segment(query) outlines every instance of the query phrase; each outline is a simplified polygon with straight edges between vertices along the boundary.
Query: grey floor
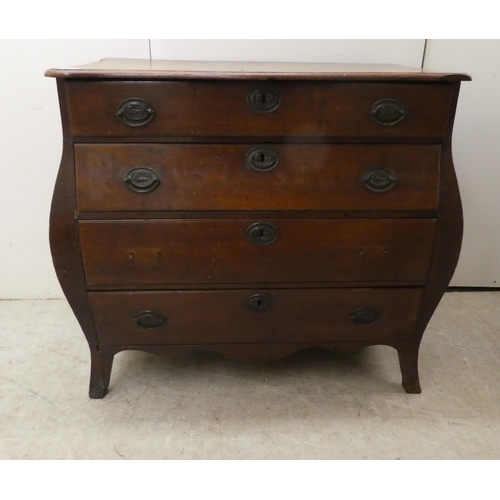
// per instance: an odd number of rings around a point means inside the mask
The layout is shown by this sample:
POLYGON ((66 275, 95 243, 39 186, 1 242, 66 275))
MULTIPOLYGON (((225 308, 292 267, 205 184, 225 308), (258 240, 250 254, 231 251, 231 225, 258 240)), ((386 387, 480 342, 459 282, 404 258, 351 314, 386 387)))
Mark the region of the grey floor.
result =
POLYGON ((126 352, 116 355, 109 393, 102 401, 87 399, 89 360, 86 343, 66 301, 0 301, 0 459, 500 459, 500 292, 446 293, 425 334, 420 356, 422 395, 408 395, 402 390, 396 352, 388 347, 376 346, 351 354, 309 350, 278 361, 261 363, 234 362, 209 353, 185 353, 163 358, 141 352, 126 352))

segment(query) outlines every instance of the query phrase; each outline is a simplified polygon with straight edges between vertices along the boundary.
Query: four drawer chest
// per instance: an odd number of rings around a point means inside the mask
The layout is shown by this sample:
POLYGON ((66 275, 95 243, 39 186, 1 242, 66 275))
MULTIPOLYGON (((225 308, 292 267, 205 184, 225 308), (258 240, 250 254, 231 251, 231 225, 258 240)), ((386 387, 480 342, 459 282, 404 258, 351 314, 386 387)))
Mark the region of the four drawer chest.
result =
POLYGON ((257 360, 278 358, 308 347, 351 350, 377 344, 391 346, 398 351, 403 386, 407 393, 419 393, 418 352, 422 335, 453 274, 459 256, 462 234, 462 211, 451 151, 452 128, 461 81, 471 80, 468 75, 430 72, 401 66, 270 63, 203 62, 107 59, 81 67, 48 70, 45 75, 57 78, 63 127, 64 147, 51 210, 50 241, 57 277, 88 341, 91 357, 90 398, 102 398, 107 392, 114 354, 135 348, 163 355, 185 349, 209 349, 235 359, 257 360))

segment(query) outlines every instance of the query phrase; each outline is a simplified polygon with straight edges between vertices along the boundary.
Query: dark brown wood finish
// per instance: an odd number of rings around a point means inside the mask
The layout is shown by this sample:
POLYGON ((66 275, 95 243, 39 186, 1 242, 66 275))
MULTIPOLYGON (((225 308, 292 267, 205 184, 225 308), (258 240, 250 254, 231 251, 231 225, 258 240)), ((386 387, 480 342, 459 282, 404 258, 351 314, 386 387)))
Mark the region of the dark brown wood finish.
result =
MULTIPOLYGON (((189 284, 191 283, 169 284, 151 284, 146 287, 142 284, 135 283, 124 285, 88 285, 88 291, 143 291, 146 289, 149 291, 164 291, 167 287, 169 291, 184 291, 193 290, 197 291, 210 290, 230 290, 253 289, 256 283, 217 283, 213 284, 201 283, 189 284)), ((368 283, 365 281, 333 282, 308 282, 302 281, 299 285, 295 282, 290 282, 282 283, 278 282, 266 283, 258 283, 259 289, 295 289, 298 285, 302 289, 313 289, 330 288, 333 286, 336 288, 360 288, 368 286, 373 288, 408 287, 422 287, 426 285, 427 279, 416 281, 373 281, 368 283)))
POLYGON ((247 229, 260 220, 234 220, 215 219, 207 220, 112 221, 80 222, 80 234, 87 285, 103 285, 201 283, 241 283, 371 281, 426 280, 434 241, 435 219, 376 219, 268 220, 277 230, 278 236, 273 243, 262 246, 252 243, 246 238, 247 229))
POLYGON ((281 94, 282 103, 274 112, 258 114, 247 105, 247 96, 254 90, 265 87, 262 82, 199 81, 195 82, 100 82, 71 80, 66 83, 72 135, 77 136, 130 137, 132 141, 142 136, 173 137, 245 136, 249 137, 272 136, 298 137, 305 136, 340 137, 441 138, 446 135, 451 104, 452 84, 410 84, 302 82, 273 82, 272 88, 281 94), (116 115, 122 102, 131 98, 145 100, 154 110, 154 119, 142 126, 130 126, 121 122, 116 115), (379 125, 369 115, 374 104, 385 98, 397 99, 407 108, 406 118, 392 126, 379 125))
POLYGON ((106 395, 110 380, 110 379, 114 356, 114 352, 100 345, 98 349, 91 347, 90 351, 91 355, 91 368, 89 394, 89 397, 93 399, 101 399, 106 395))
POLYGON ((272 297, 274 304, 263 310, 250 309, 245 303, 246 299, 260 293, 260 289, 247 290, 215 291, 116 293, 93 292, 89 294, 93 308, 100 344, 105 346, 134 344, 141 345, 171 344, 266 343, 297 342, 366 341, 376 338, 385 341, 410 339, 423 292, 423 288, 372 288, 356 289, 290 289, 276 289, 266 290, 264 295, 272 297), (133 320, 142 311, 152 311, 162 315, 166 320, 161 326, 154 328, 143 328, 133 320), (373 324, 359 324, 349 317, 359 308, 369 308, 377 311, 380 316, 373 324))
MULTIPOLYGON (((241 217, 266 220, 267 219, 297 219, 297 211, 275 211, 271 212, 265 211, 249 211, 241 212, 211 211, 201 212, 197 211, 189 212, 180 212, 176 211, 164 212, 135 211, 137 212, 79 212, 74 215, 79 220, 102 220, 109 221, 113 220, 140 219, 148 220, 167 219, 212 219, 215 217, 223 219, 241 219, 241 217)), ((372 218, 435 218, 437 215, 437 209, 424 211, 420 210, 411 211, 407 210, 404 211, 388 210, 372 212, 366 210, 358 211, 301 211, 299 216, 303 219, 320 219, 343 218, 347 219, 372 218)))
POLYGON ((261 145, 266 143, 281 144, 359 144, 384 144, 439 145, 443 144, 443 138, 439 137, 353 137, 347 138, 339 136, 297 136, 293 137, 281 136, 187 136, 130 135, 130 136, 108 138, 103 136, 72 136, 73 144, 125 144, 130 143, 153 144, 250 144, 261 145))
POLYGON ((440 146, 392 145, 268 145, 143 145, 101 145, 77 144, 75 148, 79 212, 130 211, 178 211, 325 210, 436 210, 438 205, 440 146), (160 184, 150 192, 133 192, 124 181, 130 171, 142 167, 150 168, 158 177, 160 184), (396 182, 387 192, 371 192, 362 182, 363 174, 375 168, 387 169, 395 175, 396 182), (259 150, 276 154, 276 166, 267 172, 253 168, 247 159, 249 153, 259 154, 259 150))
POLYGON ((429 72, 400 67, 263 63, 213 63, 109 60, 75 69, 49 70, 46 75, 57 76, 64 136, 64 150, 53 199, 50 235, 54 264, 63 289, 88 340, 91 353, 90 398, 102 398, 107 392, 114 354, 131 348, 162 354, 189 349, 209 349, 236 359, 274 359, 311 346, 351 350, 382 343, 398 350, 403 386, 408 393, 419 393, 418 352, 422 335, 452 276, 459 256, 462 232, 462 212, 451 152, 452 125, 461 81, 470 79, 467 75, 429 72), (156 110, 150 122, 138 128, 123 124, 115 114, 122 101, 129 98, 145 99, 156 110), (407 113, 396 125, 378 125, 369 115, 374 101, 389 98, 400 100, 407 113), (124 176, 138 166, 158 170, 160 185, 150 193, 134 193, 123 184, 124 176), (388 168, 396 174, 397 184, 385 193, 372 193, 359 180, 368 167, 388 168), (245 103, 248 93, 263 86, 279 91, 282 104, 272 113, 256 113, 245 103), (255 147, 273 148, 279 155, 279 165, 267 172, 253 171, 245 162, 246 152, 255 147), (261 247, 248 241, 245 230, 256 221, 275 225, 278 231, 275 242, 261 247), (148 309, 162 314, 167 322, 153 329, 141 328, 133 319, 148 309), (274 297, 268 309, 250 310, 244 300, 255 293, 274 297), (369 319, 377 310, 376 322, 366 325, 354 324, 352 317, 369 319))
POLYGON ((432 262, 431 262, 428 281, 423 298, 420 313, 417 320, 411 342, 402 345, 398 350, 403 380, 403 386, 408 393, 421 393, 418 376, 418 354, 420 343, 426 327, 446 290, 455 270, 459 258, 463 233, 463 216, 462 207, 458 184, 453 163, 451 144, 453 125, 460 87, 460 82, 455 82, 454 87, 453 106, 446 143, 443 147, 442 158, 442 170, 440 180, 440 200, 432 262))
POLYGON ((97 337, 95 326, 87 292, 79 241, 78 228, 78 223, 75 216, 76 210, 76 188, 73 145, 69 138, 64 81, 58 81, 58 90, 64 137, 62 158, 55 186, 50 215, 49 236, 52 256, 55 269, 59 282, 68 301, 84 333, 89 346, 91 357, 91 372, 89 394, 91 398, 102 398, 106 394, 109 381, 109 374, 111 370, 112 358, 107 357, 103 360, 97 337))

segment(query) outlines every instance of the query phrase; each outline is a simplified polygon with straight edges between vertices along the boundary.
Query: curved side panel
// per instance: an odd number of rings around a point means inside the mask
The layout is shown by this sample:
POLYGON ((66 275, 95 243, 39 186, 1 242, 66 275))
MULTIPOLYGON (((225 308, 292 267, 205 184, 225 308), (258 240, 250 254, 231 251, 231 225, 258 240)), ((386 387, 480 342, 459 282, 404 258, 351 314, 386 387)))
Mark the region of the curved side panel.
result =
POLYGON ((87 338, 90 345, 97 346, 97 336, 91 312, 86 289, 83 267, 80 251, 77 222, 74 215, 75 205, 75 196, 73 158, 73 147, 71 143, 65 141, 61 163, 54 191, 51 209, 49 237, 53 262, 59 282, 68 301, 87 338))
POLYGON ((421 309, 414 334, 414 339, 420 342, 425 329, 434 312, 443 296, 453 276, 459 258, 463 233, 463 218, 461 201, 456 177, 453 164, 450 145, 448 143, 443 149, 441 175, 441 198, 434 247, 433 258, 428 279, 428 284, 425 290, 422 302, 421 309))
POLYGON ((76 193, 73 144, 69 136, 64 81, 58 79, 58 89, 63 127, 63 150, 61 162, 56 182, 51 206, 49 236, 52 258, 55 269, 60 285, 87 339, 91 352, 91 382, 90 393, 91 397, 101 397, 105 394, 107 385, 105 373, 106 367, 112 363, 112 359, 102 361, 102 356, 99 350, 96 330, 87 294, 83 265, 81 255, 77 221, 75 217, 76 203, 76 193))
POLYGON ((425 290, 418 319, 414 333, 414 340, 419 343, 426 327, 444 294, 453 276, 460 254, 463 232, 463 215, 460 194, 452 157, 451 139, 453 123, 458 97, 460 83, 455 83, 452 107, 454 113, 450 118, 448 137, 442 149, 440 180, 440 196, 433 256, 428 277, 428 283, 425 290))
POLYGON ((452 110, 448 127, 447 139, 442 148, 440 179, 440 196, 433 255, 427 282, 422 301, 412 340, 404 345, 397 347, 402 375, 402 384, 407 393, 421 393, 418 372, 418 353, 421 340, 425 330, 429 322, 444 294, 453 276, 459 258, 463 233, 463 215, 460 194, 452 157, 451 141, 453 124, 460 86, 460 82, 456 82, 454 86, 452 110))

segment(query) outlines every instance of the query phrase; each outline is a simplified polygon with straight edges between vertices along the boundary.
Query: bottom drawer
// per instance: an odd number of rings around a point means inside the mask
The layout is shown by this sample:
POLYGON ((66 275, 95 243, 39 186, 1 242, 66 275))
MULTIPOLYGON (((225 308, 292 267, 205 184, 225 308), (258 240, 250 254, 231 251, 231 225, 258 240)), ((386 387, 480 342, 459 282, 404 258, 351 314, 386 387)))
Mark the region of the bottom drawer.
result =
POLYGON ((375 343, 410 337, 418 314, 423 288, 349 288, 343 289, 288 289, 146 292, 89 292, 100 344, 104 346, 129 345, 240 343, 371 341, 375 343))

